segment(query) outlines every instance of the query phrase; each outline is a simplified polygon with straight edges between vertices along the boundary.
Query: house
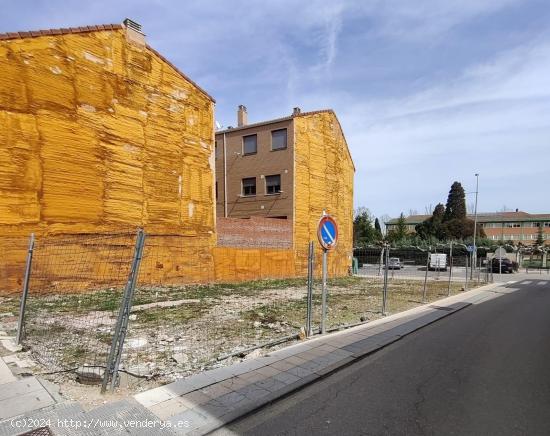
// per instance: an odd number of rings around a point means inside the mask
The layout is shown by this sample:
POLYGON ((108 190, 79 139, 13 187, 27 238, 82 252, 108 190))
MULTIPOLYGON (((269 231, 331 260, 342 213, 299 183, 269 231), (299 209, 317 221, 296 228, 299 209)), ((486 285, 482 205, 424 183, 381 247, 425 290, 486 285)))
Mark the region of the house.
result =
POLYGON ((215 154, 216 176, 216 213, 219 219, 261 217, 288 220, 292 223, 292 239, 295 248, 307 246, 308 241, 316 239, 317 225, 323 211, 333 215, 339 223, 339 245, 345 250, 352 250, 353 195, 354 164, 338 119, 332 110, 305 112, 296 107, 292 114, 281 118, 249 124, 246 106, 240 105, 237 112, 237 125, 216 132, 215 154))
MULTIPOLYGON (((537 237, 539 232, 539 228, 543 228, 543 237, 545 240, 545 244, 550 244, 550 214, 531 214, 517 209, 513 212, 477 213, 477 223, 484 231, 488 239, 496 241, 510 241, 527 245, 533 244, 537 237)), ((405 223, 409 234, 415 232, 415 226, 420 223, 431 217, 431 215, 412 215, 405 218, 405 223)), ((396 226, 398 219, 396 218, 386 223, 387 231, 391 230, 396 226)), ((474 221, 474 215, 469 213, 468 218, 474 221)))
POLYGON ((122 24, 105 25, 0 34, 0 249, 4 261, 0 268, 0 279, 21 280, 27 237, 33 231, 37 236, 109 234, 143 227, 148 234, 184 236, 196 247, 213 247, 216 241, 214 194, 214 99, 148 44, 139 24, 127 20, 122 24), (14 245, 14 239, 19 237, 23 243, 14 245))

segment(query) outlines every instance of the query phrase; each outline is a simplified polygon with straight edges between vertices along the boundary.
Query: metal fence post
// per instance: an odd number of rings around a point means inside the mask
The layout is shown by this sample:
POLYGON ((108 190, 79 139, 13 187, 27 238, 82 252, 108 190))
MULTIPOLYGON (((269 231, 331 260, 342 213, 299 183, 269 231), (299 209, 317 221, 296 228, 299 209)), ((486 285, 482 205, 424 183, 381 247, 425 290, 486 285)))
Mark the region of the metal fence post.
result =
POLYGON ((465 257, 465 291, 468 291, 468 271, 469 257, 467 254, 465 257))
POLYGON ((101 390, 103 394, 106 390, 110 378, 111 380, 111 390, 116 386, 118 375, 118 371, 128 324, 133 297, 142 257, 145 238, 145 234, 141 228, 137 233, 133 259, 130 271, 124 291, 111 345, 110 352, 107 359, 101 390))
POLYGON ((18 323, 16 340, 16 344, 20 344, 23 338, 24 323, 26 304, 28 295, 30 278, 32 265, 32 260, 34 247, 35 237, 34 233, 31 233, 29 240, 28 250, 27 254, 24 278, 21 300, 20 301, 20 306, 18 323))
POLYGON ((479 286, 481 278, 481 258, 478 258, 478 267, 477 282, 478 286, 479 286))
POLYGON ((383 248, 383 250, 385 261, 384 272, 384 276, 382 302, 382 315, 385 316, 387 315, 387 300, 388 280, 388 276, 389 254, 389 247, 387 246, 383 248))
POLYGON ((308 258, 308 272, 307 295, 307 303, 306 326, 306 336, 308 337, 312 335, 312 330, 313 292, 313 268, 314 248, 314 244, 312 241, 309 243, 308 258))
POLYGON ((426 265, 426 269, 424 282, 422 299, 422 303, 425 303, 426 301, 427 284, 428 272, 430 263, 430 259, 431 255, 430 251, 428 251, 427 261, 426 265))
POLYGON ((448 291, 448 296, 452 295, 451 294, 452 271, 453 265, 453 245, 451 241, 450 245, 449 264, 449 272, 448 291))

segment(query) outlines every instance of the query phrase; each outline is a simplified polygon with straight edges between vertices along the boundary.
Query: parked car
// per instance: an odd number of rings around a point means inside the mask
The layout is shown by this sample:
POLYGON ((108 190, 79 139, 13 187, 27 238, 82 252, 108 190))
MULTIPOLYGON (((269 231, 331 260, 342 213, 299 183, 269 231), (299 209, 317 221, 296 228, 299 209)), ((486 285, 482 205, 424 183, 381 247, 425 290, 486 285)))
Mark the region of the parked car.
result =
POLYGON ((393 270, 402 268, 402 265, 400 259, 395 257, 390 257, 388 263, 388 269, 392 269, 393 270))
POLYGON ((506 258, 498 259, 500 258, 494 258, 493 257, 491 266, 493 274, 494 273, 498 273, 500 272, 505 274, 508 273, 513 273, 518 268, 515 268, 515 263, 510 260, 506 258))

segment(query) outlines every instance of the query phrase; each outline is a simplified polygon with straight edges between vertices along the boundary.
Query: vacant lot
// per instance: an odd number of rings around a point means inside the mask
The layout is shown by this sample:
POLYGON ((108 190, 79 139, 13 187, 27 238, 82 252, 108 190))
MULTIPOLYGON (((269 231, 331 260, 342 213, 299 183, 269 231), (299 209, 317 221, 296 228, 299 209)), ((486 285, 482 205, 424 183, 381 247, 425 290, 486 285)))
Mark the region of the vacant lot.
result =
MULTIPOLYGON (((136 291, 122 359, 122 369, 133 375, 164 382, 190 374, 209 366, 216 365, 228 355, 235 354, 229 361, 242 358, 239 353, 251 347, 298 335, 306 323, 307 287, 305 278, 288 280, 265 280, 236 284, 142 287, 136 291)), ((32 355, 43 367, 44 371, 70 375, 70 371, 82 365, 104 367, 108 353, 121 299, 122 289, 111 288, 83 294, 71 294, 30 297, 27 306, 27 344, 32 355)), ((332 329, 381 317, 382 295, 382 281, 378 278, 347 277, 328 281, 328 299, 327 328, 332 329)), ((391 314, 422 304, 423 281, 394 279, 389 281, 387 309, 391 314)), ((448 295, 447 281, 429 280, 426 289, 426 302, 434 301, 448 295)), ((314 330, 319 330, 321 299, 320 281, 314 283, 314 330)), ((11 298, 0 302, 6 311, 17 313, 18 300, 11 298)), ((451 283, 451 293, 456 293, 462 288, 461 283, 451 283)))

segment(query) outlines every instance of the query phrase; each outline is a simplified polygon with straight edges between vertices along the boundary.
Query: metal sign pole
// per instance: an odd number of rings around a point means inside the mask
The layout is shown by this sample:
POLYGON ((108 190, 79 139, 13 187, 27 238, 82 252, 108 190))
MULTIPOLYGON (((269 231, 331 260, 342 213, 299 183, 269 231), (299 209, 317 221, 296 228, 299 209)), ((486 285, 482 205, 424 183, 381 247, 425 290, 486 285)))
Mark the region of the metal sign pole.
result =
POLYGON ((33 232, 30 237, 26 262, 25 271, 22 294, 20 302, 20 307, 16 340, 16 344, 20 344, 23 338, 24 321, 26 304, 28 295, 33 253, 34 248, 35 236, 33 232))
POLYGON ((309 244, 308 261, 308 283, 307 306, 306 333, 307 338, 312 335, 312 321, 313 285, 313 264, 314 248, 314 244, 312 240, 309 244))
POLYGON ((450 244, 449 264, 449 273, 448 292, 448 296, 452 295, 451 294, 452 271, 453 263, 453 247, 452 240, 450 244))
POLYGON ((387 301, 388 279, 388 274, 389 252, 389 247, 387 246, 383 249, 384 251, 385 262, 384 271, 384 282, 382 300, 382 315, 385 316, 387 315, 387 301))
POLYGON ((323 248, 322 269, 322 306, 321 329, 321 333, 324 334, 326 333, 326 327, 327 305, 327 250, 323 248))
POLYGON ((465 291, 468 291, 468 269, 469 257, 467 254, 465 257, 465 274, 466 272, 465 279, 465 291))

